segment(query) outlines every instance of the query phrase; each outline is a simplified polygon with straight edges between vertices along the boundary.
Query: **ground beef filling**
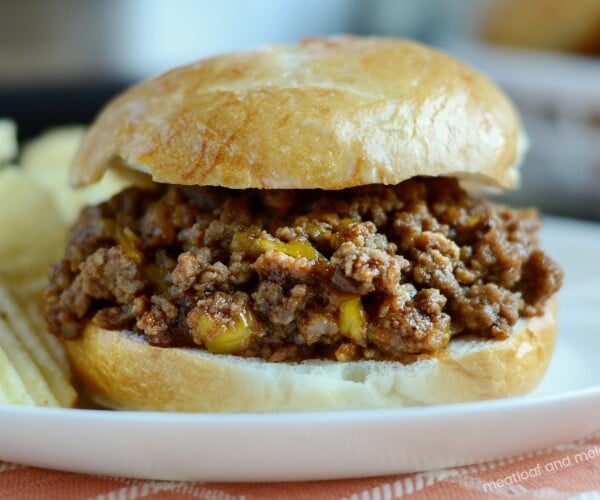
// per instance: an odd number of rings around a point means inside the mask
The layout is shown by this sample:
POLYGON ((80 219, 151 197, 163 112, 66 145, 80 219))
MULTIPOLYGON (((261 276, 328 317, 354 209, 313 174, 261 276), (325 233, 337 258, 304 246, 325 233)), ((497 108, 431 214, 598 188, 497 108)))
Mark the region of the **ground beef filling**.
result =
POLYGON ((105 203, 84 209, 70 234, 65 258, 52 267, 46 298, 46 320, 52 332, 67 338, 75 338, 89 321, 105 329, 128 329, 157 346, 200 346, 212 352, 262 357, 271 361, 294 361, 311 358, 326 358, 341 361, 357 359, 408 359, 417 355, 442 351, 452 337, 463 333, 504 340, 518 319, 541 314, 545 301, 561 287, 562 273, 558 266, 536 246, 537 215, 534 211, 508 209, 468 195, 451 179, 416 178, 396 186, 370 186, 331 192, 316 190, 242 190, 157 185, 150 189, 131 188, 105 203))

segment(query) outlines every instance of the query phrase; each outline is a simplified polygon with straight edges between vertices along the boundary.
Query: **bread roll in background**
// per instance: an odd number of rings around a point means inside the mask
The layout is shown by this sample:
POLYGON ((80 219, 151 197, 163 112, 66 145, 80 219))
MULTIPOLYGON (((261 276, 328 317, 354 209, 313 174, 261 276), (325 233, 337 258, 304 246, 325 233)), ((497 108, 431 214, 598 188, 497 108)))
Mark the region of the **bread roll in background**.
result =
POLYGON ((493 2, 483 23, 482 34, 484 39, 493 43, 527 49, 547 50, 600 55, 600 2, 596 0, 502 0, 493 2))

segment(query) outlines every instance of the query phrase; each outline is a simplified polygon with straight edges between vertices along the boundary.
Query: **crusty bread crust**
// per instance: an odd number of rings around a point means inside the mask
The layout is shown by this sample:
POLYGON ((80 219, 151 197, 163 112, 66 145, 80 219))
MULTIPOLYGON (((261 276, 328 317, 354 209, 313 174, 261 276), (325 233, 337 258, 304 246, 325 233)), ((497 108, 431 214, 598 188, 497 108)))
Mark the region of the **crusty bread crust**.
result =
POLYGON ((513 105, 487 78, 441 52, 416 43, 395 39, 348 37, 307 40, 296 46, 279 46, 220 56, 182 67, 129 89, 106 107, 88 133, 74 161, 71 179, 76 186, 96 182, 112 164, 122 164, 151 174, 156 182, 190 185, 217 185, 232 188, 309 188, 338 189, 374 183, 395 184, 417 175, 454 176, 476 183, 511 189, 518 180, 517 167, 523 152, 523 131, 513 105))
POLYGON ((554 298, 547 305, 543 316, 521 321, 507 340, 501 341, 470 338, 453 339, 445 353, 407 365, 395 362, 359 361, 343 363, 329 361, 294 363, 273 363, 227 355, 212 355, 200 349, 162 348, 150 346, 132 333, 103 330, 90 325, 79 339, 64 341, 75 372, 83 383, 86 396, 101 406, 118 409, 202 412, 234 412, 377 408, 427 405, 504 397, 526 393, 538 384, 549 364, 556 338, 556 306, 554 298))

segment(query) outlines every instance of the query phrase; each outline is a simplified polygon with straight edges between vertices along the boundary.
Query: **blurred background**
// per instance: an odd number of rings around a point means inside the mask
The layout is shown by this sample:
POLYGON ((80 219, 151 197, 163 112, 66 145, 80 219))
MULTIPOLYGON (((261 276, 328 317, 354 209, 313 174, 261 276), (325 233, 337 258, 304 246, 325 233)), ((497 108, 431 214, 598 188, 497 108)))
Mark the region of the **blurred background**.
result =
POLYGON ((491 76, 514 99, 521 112, 532 144, 523 173, 522 189, 510 196, 511 202, 540 205, 547 212, 589 218, 600 219, 600 0, 197 0, 0 0, 0 116, 11 117, 19 124, 19 136, 23 141, 56 124, 88 123, 109 98, 129 84, 176 66, 216 53, 272 43, 293 42, 307 36, 348 33, 411 37, 441 47, 491 76))

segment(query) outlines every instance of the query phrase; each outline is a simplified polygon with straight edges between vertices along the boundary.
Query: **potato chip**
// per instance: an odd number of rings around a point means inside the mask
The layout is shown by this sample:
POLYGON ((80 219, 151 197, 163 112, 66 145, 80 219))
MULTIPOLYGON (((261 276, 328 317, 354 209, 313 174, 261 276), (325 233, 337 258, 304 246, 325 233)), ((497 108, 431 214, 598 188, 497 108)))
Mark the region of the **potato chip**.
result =
POLYGON ((6 323, 36 364, 47 383, 52 393, 60 405, 67 407, 72 406, 76 398, 76 394, 70 382, 70 378, 61 365, 55 361, 40 337, 52 335, 46 329, 36 330, 28 320, 23 311, 14 298, 6 288, 0 285, 0 314, 4 313, 6 323))
POLYGON ((22 282, 46 276, 49 265, 60 258, 64 248, 66 225, 63 221, 52 197, 47 191, 33 183, 17 168, 5 168, 0 171, 0 277, 7 279, 16 279, 22 282))
POLYGON ((59 403, 51 391, 47 383, 40 370, 32 358, 16 336, 8 323, 8 315, 3 312, 0 316, 0 346, 4 351, 21 379, 26 390, 33 400, 36 405, 43 406, 59 406, 59 403))
POLYGON ((0 404, 9 404, 32 405, 34 404, 33 398, 29 395, 19 375, 4 350, 0 347, 0 404))
POLYGON ((0 165, 2 165, 9 162, 16 157, 18 151, 17 138, 17 129, 15 123, 7 119, 0 119, 0 165))
POLYGON ((61 369, 65 375, 69 376, 70 372, 69 362, 64 349, 59 339, 48 332, 42 313, 41 305, 38 300, 31 298, 23 303, 21 303, 23 310, 34 329, 38 332, 39 338, 44 345, 45 350, 51 355, 54 361, 61 369))
POLYGON ((69 169, 71 161, 76 152, 85 132, 85 127, 72 126, 52 129, 29 143, 24 147, 21 159, 21 166, 30 178, 50 191, 54 196, 63 218, 70 224, 74 221, 83 207, 88 204, 95 204, 106 200, 126 187, 148 177, 143 174, 115 171, 109 171, 100 182, 88 187, 76 189, 71 188, 69 184, 69 169))

